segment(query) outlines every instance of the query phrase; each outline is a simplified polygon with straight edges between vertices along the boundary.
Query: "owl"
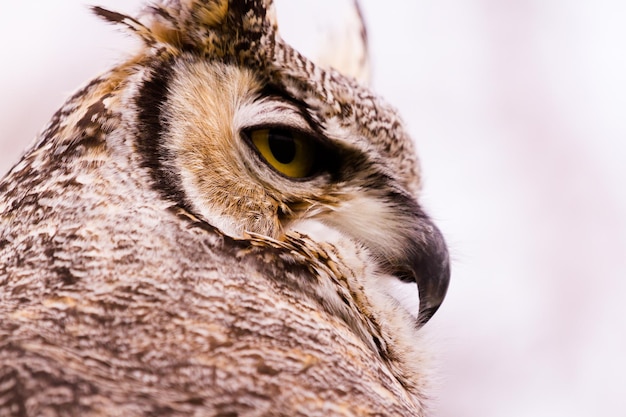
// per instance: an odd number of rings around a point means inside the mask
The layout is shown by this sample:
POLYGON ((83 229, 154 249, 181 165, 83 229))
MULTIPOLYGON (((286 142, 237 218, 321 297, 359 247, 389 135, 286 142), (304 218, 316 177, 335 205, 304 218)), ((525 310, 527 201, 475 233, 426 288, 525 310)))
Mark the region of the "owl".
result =
POLYGON ((62 106, 29 149, 0 183, 0 416, 423 416, 428 413, 432 379, 422 329, 444 300, 450 274, 448 254, 443 236, 419 204, 420 172, 414 146, 396 110, 350 75, 308 59, 281 39, 271 0, 164 0, 149 5, 137 18, 96 7, 95 14, 137 36, 142 46, 123 62, 87 83, 62 106))

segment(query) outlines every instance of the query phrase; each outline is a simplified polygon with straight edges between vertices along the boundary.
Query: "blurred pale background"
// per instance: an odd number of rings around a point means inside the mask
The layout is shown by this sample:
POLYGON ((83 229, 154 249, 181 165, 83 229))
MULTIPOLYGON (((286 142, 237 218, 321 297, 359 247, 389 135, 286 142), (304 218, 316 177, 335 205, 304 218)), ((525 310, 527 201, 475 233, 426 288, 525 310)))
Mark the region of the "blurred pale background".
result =
MULTIPOLYGON (((363 0, 363 12, 368 23, 372 51, 374 89, 399 108, 417 143, 424 169, 425 185, 423 201, 448 238, 454 260, 453 277, 448 298, 428 327, 440 356, 442 380, 436 417, 625 416, 626 410, 626 186, 626 16, 624 0, 428 0, 396 1, 363 0)), ((115 62, 134 42, 89 14, 83 1, 2 1, 0 88, 0 171, 5 172, 68 95, 83 82, 115 62)), ((139 1, 101 0, 99 4, 120 11, 135 12, 139 1)))

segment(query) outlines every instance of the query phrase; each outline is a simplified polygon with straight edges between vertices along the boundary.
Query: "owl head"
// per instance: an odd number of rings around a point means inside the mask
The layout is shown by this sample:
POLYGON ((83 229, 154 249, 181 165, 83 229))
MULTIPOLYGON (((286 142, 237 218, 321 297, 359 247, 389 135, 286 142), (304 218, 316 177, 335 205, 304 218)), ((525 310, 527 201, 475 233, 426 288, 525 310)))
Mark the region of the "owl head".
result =
POLYGON ((445 295, 449 278, 448 254, 443 237, 418 202, 420 187, 420 171, 413 143, 396 111, 355 79, 326 66, 317 65, 281 40, 271 0, 215 0, 195 1, 178 0, 160 2, 147 8, 138 20, 99 8, 93 10, 106 20, 123 25, 140 37, 143 47, 127 65, 131 77, 142 78, 129 103, 136 108, 129 125, 135 126, 140 161, 149 172, 153 186, 165 199, 179 205, 228 236, 241 239, 255 234, 279 241, 296 232, 321 238, 331 235, 351 240, 364 249, 378 270, 400 282, 416 283, 419 291, 419 311, 412 311, 420 325, 426 322, 439 307, 445 295))

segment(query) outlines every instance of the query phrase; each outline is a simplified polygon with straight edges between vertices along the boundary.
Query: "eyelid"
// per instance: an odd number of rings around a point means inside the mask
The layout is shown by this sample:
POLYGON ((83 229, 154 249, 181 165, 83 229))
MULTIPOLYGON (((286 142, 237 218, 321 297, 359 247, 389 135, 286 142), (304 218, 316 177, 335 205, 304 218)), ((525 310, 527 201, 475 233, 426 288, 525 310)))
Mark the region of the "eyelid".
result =
POLYGON ((240 131, 263 128, 261 127, 278 127, 299 132, 314 138, 318 136, 309 124, 299 108, 293 104, 279 99, 267 98, 249 103, 243 106, 238 110, 236 118, 241 118, 244 122, 240 124, 235 119, 235 124, 240 131))

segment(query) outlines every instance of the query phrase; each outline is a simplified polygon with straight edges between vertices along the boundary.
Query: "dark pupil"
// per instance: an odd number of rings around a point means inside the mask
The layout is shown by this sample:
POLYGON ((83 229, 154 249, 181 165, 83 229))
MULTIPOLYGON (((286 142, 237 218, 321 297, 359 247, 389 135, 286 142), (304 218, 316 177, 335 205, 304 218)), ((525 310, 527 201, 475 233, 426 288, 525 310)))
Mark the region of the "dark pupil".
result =
POLYGON ((270 131, 268 141, 269 147, 275 159, 282 164, 292 163, 296 155, 296 145, 294 139, 290 136, 281 132, 270 131))

